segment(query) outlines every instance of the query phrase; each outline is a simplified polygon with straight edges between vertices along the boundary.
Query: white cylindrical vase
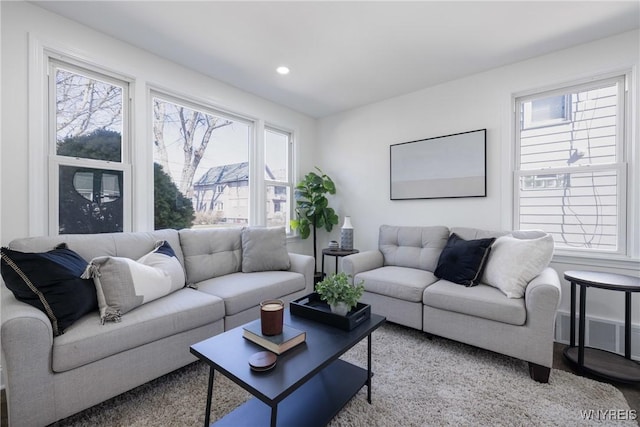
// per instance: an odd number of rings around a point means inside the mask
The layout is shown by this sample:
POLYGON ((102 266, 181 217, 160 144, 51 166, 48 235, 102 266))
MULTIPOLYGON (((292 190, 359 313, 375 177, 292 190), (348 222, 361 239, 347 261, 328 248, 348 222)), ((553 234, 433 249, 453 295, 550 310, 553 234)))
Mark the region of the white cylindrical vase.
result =
POLYGON ((346 250, 353 250, 353 227, 351 223, 351 219, 350 216, 345 216, 344 223, 341 229, 341 243, 340 248, 346 250))

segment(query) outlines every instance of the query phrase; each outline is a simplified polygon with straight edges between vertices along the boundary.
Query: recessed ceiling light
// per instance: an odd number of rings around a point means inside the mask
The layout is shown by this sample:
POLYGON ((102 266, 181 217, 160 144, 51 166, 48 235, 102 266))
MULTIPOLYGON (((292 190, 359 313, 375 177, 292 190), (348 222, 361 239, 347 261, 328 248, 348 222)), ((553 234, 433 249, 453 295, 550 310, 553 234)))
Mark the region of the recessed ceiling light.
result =
POLYGON ((288 67, 284 66, 279 66, 276 70, 279 74, 284 75, 289 74, 290 70, 288 67))

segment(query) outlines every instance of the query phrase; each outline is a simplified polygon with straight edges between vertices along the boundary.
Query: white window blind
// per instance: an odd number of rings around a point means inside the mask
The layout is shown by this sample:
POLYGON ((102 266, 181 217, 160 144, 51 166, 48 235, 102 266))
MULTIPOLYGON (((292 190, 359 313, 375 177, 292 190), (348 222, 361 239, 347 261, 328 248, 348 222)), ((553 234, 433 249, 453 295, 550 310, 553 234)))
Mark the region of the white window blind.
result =
POLYGON ((624 136, 625 76, 613 78, 528 96, 516 98, 516 169, 514 177, 515 201, 515 226, 521 229, 542 229, 553 235, 557 249, 622 253, 625 246, 625 202, 626 166, 624 156, 624 136), (540 114, 539 106, 551 106, 544 114, 540 114))

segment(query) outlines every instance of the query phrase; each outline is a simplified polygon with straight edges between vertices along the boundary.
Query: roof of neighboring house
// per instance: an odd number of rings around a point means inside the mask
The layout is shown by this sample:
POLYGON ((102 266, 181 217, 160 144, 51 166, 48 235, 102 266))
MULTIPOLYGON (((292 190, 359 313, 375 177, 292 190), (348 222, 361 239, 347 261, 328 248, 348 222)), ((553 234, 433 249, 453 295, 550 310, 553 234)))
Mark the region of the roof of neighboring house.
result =
MULTIPOLYGON (((200 179, 194 183, 194 187, 200 187, 243 181, 248 181, 249 177, 249 162, 240 162, 242 163, 237 163, 218 166, 210 168, 200 179)), ((264 166, 268 175, 273 178, 271 171, 268 166, 264 166)))

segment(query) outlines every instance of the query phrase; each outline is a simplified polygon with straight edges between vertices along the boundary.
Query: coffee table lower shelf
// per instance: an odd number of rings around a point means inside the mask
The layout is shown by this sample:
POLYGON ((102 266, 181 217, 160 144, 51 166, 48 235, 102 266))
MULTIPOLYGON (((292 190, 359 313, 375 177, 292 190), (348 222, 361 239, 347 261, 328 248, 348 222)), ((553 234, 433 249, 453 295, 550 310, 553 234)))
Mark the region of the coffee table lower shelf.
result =
MULTIPOLYGON (((280 402, 277 407, 277 426, 325 426, 367 382, 368 376, 367 370, 338 359, 325 368, 280 402)), ((254 396, 248 401, 211 425, 216 427, 227 426, 231 427, 246 426, 270 426, 271 407, 254 396)))

